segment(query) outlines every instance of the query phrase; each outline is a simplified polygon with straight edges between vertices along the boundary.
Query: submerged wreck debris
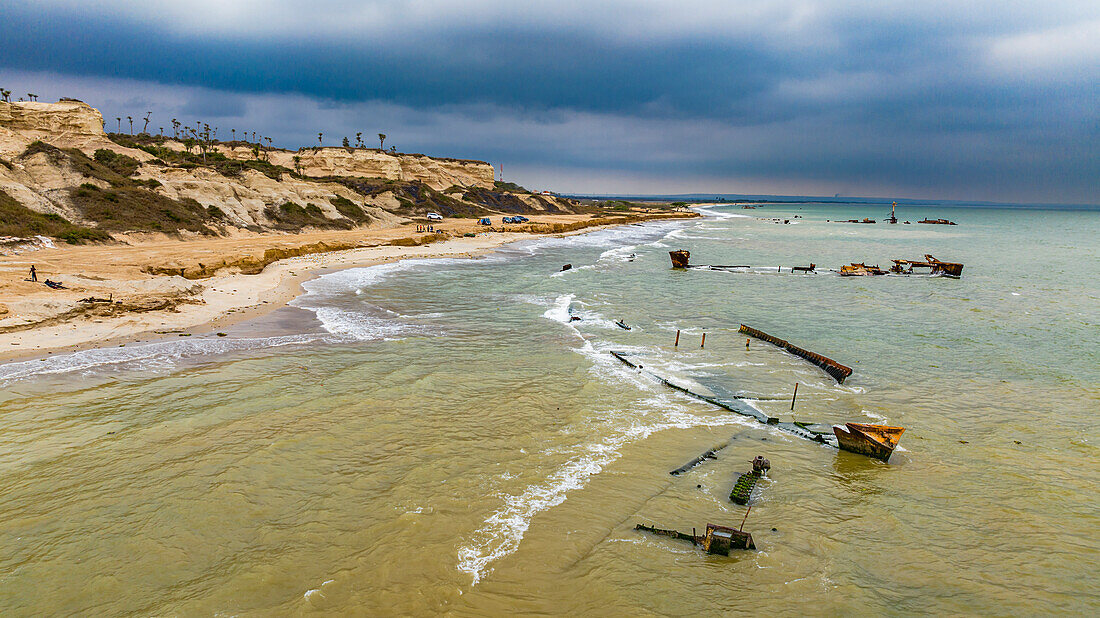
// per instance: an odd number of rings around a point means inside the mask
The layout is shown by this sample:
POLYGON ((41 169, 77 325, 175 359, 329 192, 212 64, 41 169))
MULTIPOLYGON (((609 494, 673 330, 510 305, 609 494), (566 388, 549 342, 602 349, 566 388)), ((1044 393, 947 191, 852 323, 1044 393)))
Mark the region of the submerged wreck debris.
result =
POLYGON ((675 250, 669 252, 673 267, 674 268, 688 268, 689 264, 690 252, 686 250, 675 250))
POLYGON ((941 275, 949 277, 957 278, 961 277, 961 272, 963 268, 963 264, 946 262, 941 261, 929 254, 925 254, 925 260, 910 260, 896 259, 892 260, 894 263, 890 270, 895 273, 912 273, 914 268, 931 268, 931 275, 941 275))
POLYGON ((642 364, 637 364, 627 359, 625 353, 616 351, 610 351, 611 355, 633 369, 643 371, 648 375, 668 387, 734 413, 753 418, 761 423, 774 426, 784 431, 805 439, 834 446, 828 441, 833 438, 831 434, 809 430, 794 423, 782 423, 778 417, 771 417, 761 412, 738 397, 720 397, 701 394, 648 371, 644 370, 642 364))
POLYGON ((622 319, 615 321, 615 324, 619 327, 627 331, 632 330, 630 326, 626 324, 622 319))
POLYGON ((845 379, 851 375, 852 369, 822 355, 803 349, 788 342, 748 326, 741 324, 739 332, 746 334, 773 344, 820 367, 839 383, 843 383, 845 379))
POLYGON ((917 223, 924 224, 953 225, 957 225, 957 223, 942 218, 940 219, 925 219, 917 222, 917 223))
POLYGON ((733 502, 740 505, 747 505, 751 497, 752 491, 761 477, 765 476, 770 467, 770 462, 762 456, 757 456, 751 462, 753 467, 751 471, 741 475, 736 482, 730 494, 729 499, 733 502))
POLYGON ((572 267, 571 263, 569 264, 564 264, 562 267, 560 272, 562 272, 567 271, 572 269, 572 267))
POLYGON ((679 532, 675 530, 662 529, 637 523, 634 530, 641 530, 654 534, 691 542, 695 545, 700 545, 708 554, 723 555, 729 555, 730 550, 737 549, 756 550, 751 534, 738 529, 707 523, 704 535, 698 536, 679 532))
POLYGON ((848 422, 844 427, 834 426, 834 431, 841 449, 879 459, 887 461, 899 442, 901 436, 905 429, 900 427, 854 423, 848 422))
POLYGON ((888 273, 877 265, 869 266, 864 263, 853 263, 849 265, 842 266, 839 272, 839 276, 869 276, 884 275, 888 273))
POLYGON ((890 217, 884 220, 888 223, 893 224, 897 224, 898 220, 896 216, 896 209, 897 205, 896 201, 893 201, 892 204, 890 217))
MULTIPOLYGON (((813 428, 814 423, 800 421, 790 422, 782 422, 779 418, 767 416, 738 397, 722 397, 701 394, 664 378, 644 369, 642 365, 630 361, 624 352, 610 351, 611 355, 631 368, 645 373, 668 387, 726 410, 745 416, 751 417, 762 423, 773 426, 786 433, 811 441, 837 448, 863 454, 868 454, 863 450, 858 450, 839 442, 835 435, 813 428)), ((882 426, 866 425, 873 428, 882 426)))
POLYGON ((670 475, 674 476, 678 476, 688 471, 709 459, 717 459, 717 452, 729 445, 725 445, 717 446, 703 453, 675 470, 670 471, 670 475))
POLYGON ((804 272, 811 273, 815 272, 816 264, 810 262, 809 266, 795 266, 791 268, 792 273, 797 272, 804 272))
POLYGON ((741 474, 730 493, 729 499, 733 502, 740 505, 747 505, 751 496, 751 493, 761 475, 753 472, 741 474))

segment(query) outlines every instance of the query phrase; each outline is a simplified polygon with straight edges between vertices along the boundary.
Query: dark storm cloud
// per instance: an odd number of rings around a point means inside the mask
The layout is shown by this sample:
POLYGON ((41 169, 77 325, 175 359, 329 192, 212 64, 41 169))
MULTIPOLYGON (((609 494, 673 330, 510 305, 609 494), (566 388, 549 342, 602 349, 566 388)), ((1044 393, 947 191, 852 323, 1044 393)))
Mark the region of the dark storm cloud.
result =
POLYGON ((521 12, 490 0, 474 1, 457 10, 452 3, 423 2, 418 14, 407 4, 323 2, 315 9, 292 3, 215 3, 149 5, 107 0, 100 5, 46 0, 33 6, 2 6, 0 72, 32 81, 126 83, 129 97, 102 87, 104 115, 128 114, 147 99, 160 101, 160 109, 232 126, 247 124, 289 146, 313 142, 319 129, 336 136, 383 128, 410 149, 510 162, 539 186, 562 180, 561 190, 592 190, 618 175, 644 187, 682 189, 694 182, 706 182, 699 190, 791 193, 789 185, 820 191, 917 192, 923 197, 1098 202, 1100 122, 1096 102, 1100 97, 1100 14, 1087 3, 1004 7, 946 4, 884 8, 875 2, 779 2, 766 5, 703 2, 672 6, 615 2, 534 6, 521 12))

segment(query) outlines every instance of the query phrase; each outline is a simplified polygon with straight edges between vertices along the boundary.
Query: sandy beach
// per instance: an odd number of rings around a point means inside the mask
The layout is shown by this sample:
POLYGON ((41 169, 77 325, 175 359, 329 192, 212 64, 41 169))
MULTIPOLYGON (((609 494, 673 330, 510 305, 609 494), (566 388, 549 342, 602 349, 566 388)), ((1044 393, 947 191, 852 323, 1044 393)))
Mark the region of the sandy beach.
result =
POLYGON ((646 220, 697 216, 689 212, 632 213, 611 219, 582 215, 549 215, 536 217, 534 224, 508 229, 481 226, 473 219, 455 219, 432 225, 433 235, 418 230, 418 224, 292 234, 242 234, 225 237, 188 239, 135 237, 126 244, 72 246, 66 245, 0 257, 0 303, 7 312, 0 314, 0 360, 34 357, 64 351, 120 345, 153 338, 209 332, 279 309, 301 292, 300 285, 320 269, 375 265, 409 258, 474 257, 516 240, 541 235, 563 235, 646 220), (194 272, 214 264, 259 260, 270 250, 305 253, 271 262, 257 274, 245 274, 239 266, 224 267, 209 276, 195 276, 194 272), (61 282, 66 289, 53 290, 42 283, 47 279, 61 282), (31 264, 36 267, 38 282, 26 281, 31 264), (566 232, 545 231, 563 227, 576 228, 566 232), (178 268, 185 276, 165 274, 178 268))

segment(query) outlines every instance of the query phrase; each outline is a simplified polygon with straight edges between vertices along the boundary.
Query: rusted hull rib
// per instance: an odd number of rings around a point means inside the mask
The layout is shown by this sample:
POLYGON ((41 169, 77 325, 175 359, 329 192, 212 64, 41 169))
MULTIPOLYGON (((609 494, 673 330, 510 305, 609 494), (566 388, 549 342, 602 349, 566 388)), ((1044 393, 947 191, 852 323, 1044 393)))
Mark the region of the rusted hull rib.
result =
POLYGON ((834 426, 834 432, 837 438, 840 449, 887 461, 896 447, 905 428, 855 423, 848 422, 844 427, 834 426))
POLYGON ((677 476, 686 472, 706 461, 710 459, 717 459, 716 455, 718 451, 725 447, 725 445, 707 451, 677 469, 670 472, 670 475, 677 476))
POLYGON ((760 474, 753 472, 741 474, 730 493, 729 499, 733 502, 740 505, 747 505, 751 497, 752 491, 760 477, 760 474))
POLYGON ((852 369, 822 355, 803 349, 788 342, 748 326, 740 324, 740 332, 768 342, 785 349, 789 352, 806 360, 818 366, 831 376, 839 383, 843 383, 845 379, 851 375, 852 369))

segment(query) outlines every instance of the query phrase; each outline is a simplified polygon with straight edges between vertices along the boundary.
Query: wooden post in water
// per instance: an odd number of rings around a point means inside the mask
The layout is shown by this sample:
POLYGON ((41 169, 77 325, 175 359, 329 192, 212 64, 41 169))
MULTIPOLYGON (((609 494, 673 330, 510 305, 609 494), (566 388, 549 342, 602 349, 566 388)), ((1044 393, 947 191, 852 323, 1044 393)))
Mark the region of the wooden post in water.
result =
POLYGON ((701 346, 699 347, 703 348, 705 345, 705 341, 706 333, 704 332, 702 336, 701 346))
POLYGON ((797 397, 798 384, 796 381, 794 389, 794 392, 792 396, 791 410, 793 411, 794 410, 796 395, 797 397))
POLYGON ((741 524, 739 531, 743 531, 743 527, 745 522, 747 519, 748 515, 751 510, 751 506, 749 506, 746 511, 745 515, 741 524))
POLYGON ((680 337, 680 331, 679 328, 676 332, 676 336, 675 340, 674 347, 678 347, 678 341, 680 337))

